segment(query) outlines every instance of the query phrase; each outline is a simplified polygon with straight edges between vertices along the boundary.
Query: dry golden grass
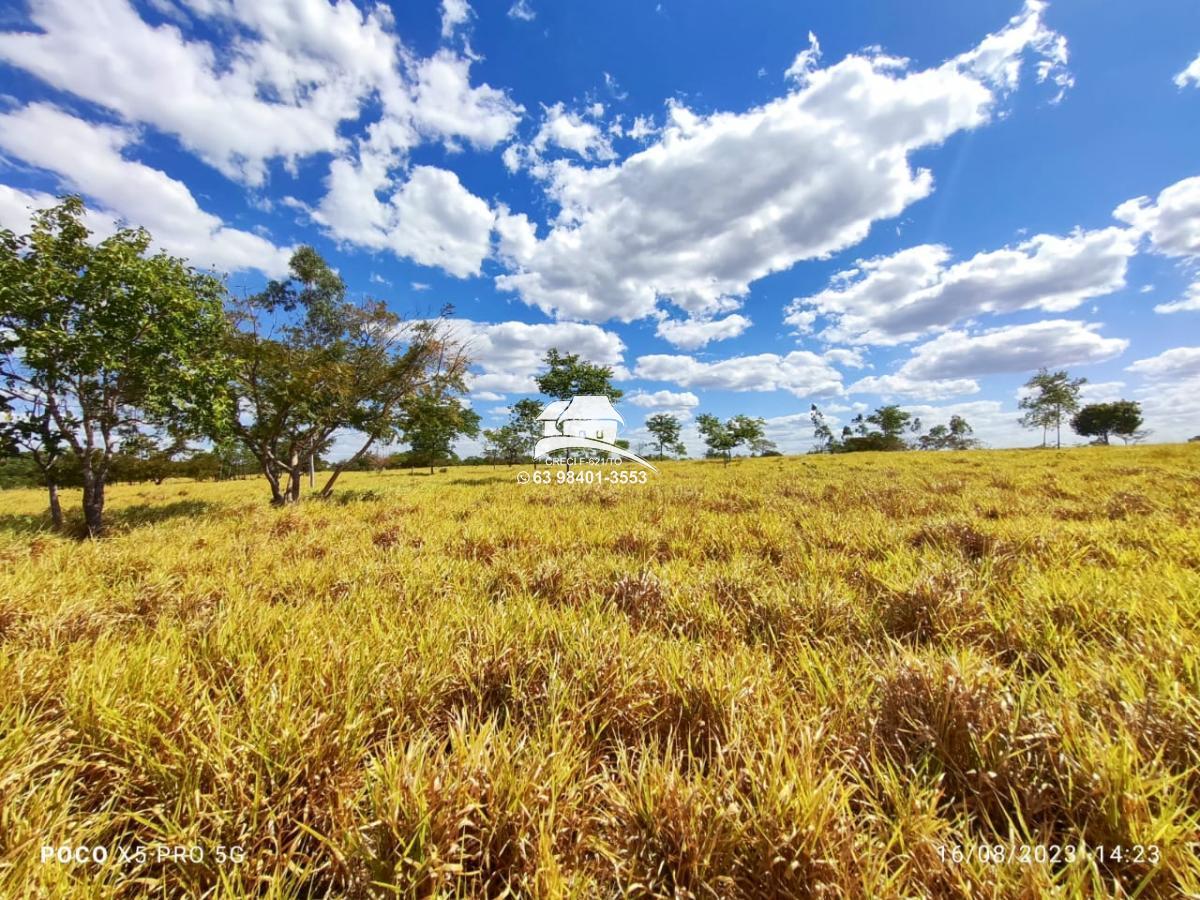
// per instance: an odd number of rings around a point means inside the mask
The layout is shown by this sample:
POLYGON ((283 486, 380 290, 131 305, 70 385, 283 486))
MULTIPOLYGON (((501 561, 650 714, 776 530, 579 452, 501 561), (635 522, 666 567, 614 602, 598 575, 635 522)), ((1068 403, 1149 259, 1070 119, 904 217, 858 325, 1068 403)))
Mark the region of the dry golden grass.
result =
POLYGON ((272 510, 258 481, 112 488, 112 533, 100 542, 78 542, 44 532, 39 491, 0 493, 0 896, 253 896, 810 897, 1200 895, 1200 446, 769 459, 668 465, 645 486, 517 486, 515 469, 348 476, 336 500, 272 510), (1157 846, 1157 856, 995 864, 977 849, 991 845, 1157 846), (42 846, 108 847, 105 864, 41 862, 42 846), (204 847, 200 862, 156 859, 158 847, 204 847), (240 865, 216 860, 220 846, 245 849, 240 865), (117 856, 147 846, 146 861, 117 856))

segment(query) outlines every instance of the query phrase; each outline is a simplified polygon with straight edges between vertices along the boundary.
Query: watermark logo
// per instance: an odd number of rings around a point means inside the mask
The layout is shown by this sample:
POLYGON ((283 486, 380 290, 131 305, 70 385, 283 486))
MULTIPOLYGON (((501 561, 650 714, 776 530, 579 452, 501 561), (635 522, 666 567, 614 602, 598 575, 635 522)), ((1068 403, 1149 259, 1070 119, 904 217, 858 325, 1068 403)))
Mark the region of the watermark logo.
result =
POLYGON ((647 460, 616 444, 618 428, 625 423, 607 396, 583 395, 566 400, 555 401, 546 406, 538 419, 542 427, 542 434, 534 449, 534 459, 544 459, 551 453, 567 450, 597 451, 632 461, 654 472, 656 468, 647 460))

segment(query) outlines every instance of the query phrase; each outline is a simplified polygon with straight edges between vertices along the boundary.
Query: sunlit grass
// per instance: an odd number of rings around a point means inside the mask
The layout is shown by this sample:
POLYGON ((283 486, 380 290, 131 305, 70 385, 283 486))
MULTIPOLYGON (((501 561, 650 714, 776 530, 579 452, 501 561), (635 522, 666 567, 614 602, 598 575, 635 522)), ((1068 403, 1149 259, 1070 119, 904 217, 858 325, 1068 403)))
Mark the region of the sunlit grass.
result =
POLYGON ((110 536, 83 543, 45 531, 39 491, 0 492, 0 896, 340 895, 597 897, 1024 896, 1123 893, 1178 897, 1200 890, 1200 447, 874 455, 669 464, 645 486, 517 485, 515 468, 346 476, 335 500, 273 510, 261 481, 112 487, 110 536), (994 844, 1157 846, 1157 860, 990 863, 971 851, 994 844), (42 846, 204 846, 205 860, 43 864, 42 846), (217 862, 214 847, 243 847, 244 863, 217 862))

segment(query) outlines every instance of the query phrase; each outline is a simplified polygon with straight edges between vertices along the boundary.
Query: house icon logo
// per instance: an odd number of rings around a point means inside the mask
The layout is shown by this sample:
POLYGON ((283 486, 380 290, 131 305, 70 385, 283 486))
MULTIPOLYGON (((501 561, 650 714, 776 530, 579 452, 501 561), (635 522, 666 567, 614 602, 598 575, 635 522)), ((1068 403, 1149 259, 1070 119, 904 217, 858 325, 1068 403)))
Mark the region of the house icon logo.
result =
POLYGON ((542 434, 534 449, 534 458, 543 458, 552 452, 571 449, 595 450, 633 461, 657 473, 656 467, 636 454, 616 445, 618 427, 625 423, 607 396, 584 395, 549 403, 538 418, 542 426, 542 434))

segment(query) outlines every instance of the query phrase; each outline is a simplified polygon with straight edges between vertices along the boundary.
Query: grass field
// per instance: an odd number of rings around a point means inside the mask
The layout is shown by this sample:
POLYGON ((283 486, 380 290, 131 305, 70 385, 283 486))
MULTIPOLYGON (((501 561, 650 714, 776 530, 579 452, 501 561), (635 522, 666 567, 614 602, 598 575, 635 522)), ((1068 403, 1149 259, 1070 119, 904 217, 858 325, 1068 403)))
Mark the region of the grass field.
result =
POLYGON ((110 537, 85 544, 44 532, 39 491, 0 493, 0 896, 264 896, 801 897, 1198 895, 1200 882, 1200 446, 946 453, 920 453, 669 463, 645 485, 517 485, 515 468, 346 476, 334 501, 270 509, 264 481, 113 487, 110 537), (42 846, 108 848, 105 863, 42 862, 42 846), (179 859, 177 847, 201 849, 202 860, 179 859))

